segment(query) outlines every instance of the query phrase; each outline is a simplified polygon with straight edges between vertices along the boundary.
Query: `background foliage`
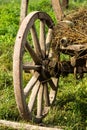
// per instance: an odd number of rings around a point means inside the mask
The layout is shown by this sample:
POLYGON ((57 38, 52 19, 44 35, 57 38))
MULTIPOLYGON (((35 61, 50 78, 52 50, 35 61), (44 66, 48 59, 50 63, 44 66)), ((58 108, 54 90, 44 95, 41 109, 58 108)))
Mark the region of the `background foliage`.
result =
MULTIPOLYGON (((0 0, 0 119, 5 119, 9 120, 22 121, 22 120, 19 115, 16 105, 15 100, 13 86, 12 69, 13 53, 16 35, 19 27, 20 7, 20 0, 0 0)), ((57 96, 57 98, 54 105, 51 109, 48 115, 43 121, 44 124, 50 126, 60 126, 67 130, 83 130, 87 129, 87 75, 85 75, 83 79, 79 81, 76 81, 73 75, 69 75, 69 76, 64 78, 60 76, 59 88, 57 96)), ((56 24, 56 20, 55 18, 50 0, 40 0, 34 1, 36 0, 30 0, 29 7, 29 12, 36 10, 40 10, 46 12, 51 15, 56 24)), ((70 0, 69 7, 70 8, 64 12, 68 13, 76 8, 87 5, 87 0, 77 0, 77 2, 74 2, 74 0, 70 0)))

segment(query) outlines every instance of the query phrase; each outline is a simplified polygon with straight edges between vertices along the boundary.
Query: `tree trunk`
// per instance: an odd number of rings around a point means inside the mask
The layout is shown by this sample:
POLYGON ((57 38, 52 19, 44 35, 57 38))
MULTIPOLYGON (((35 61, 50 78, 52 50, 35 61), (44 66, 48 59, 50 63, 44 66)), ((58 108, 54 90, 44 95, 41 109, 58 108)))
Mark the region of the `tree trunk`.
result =
POLYGON ((28 8, 28 4, 29 0, 21 0, 21 5, 20 18, 20 25, 21 23, 27 14, 28 8))
POLYGON ((61 21, 63 19, 64 15, 63 11, 62 10, 60 0, 52 0, 52 4, 54 11, 57 21, 61 21))

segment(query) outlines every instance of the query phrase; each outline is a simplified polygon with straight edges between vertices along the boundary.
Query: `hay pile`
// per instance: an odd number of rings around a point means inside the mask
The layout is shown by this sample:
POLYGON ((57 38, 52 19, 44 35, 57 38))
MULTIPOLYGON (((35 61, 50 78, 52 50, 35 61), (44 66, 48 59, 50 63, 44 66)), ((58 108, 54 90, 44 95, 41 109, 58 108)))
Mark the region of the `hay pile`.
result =
POLYGON ((73 13, 66 16, 67 17, 63 19, 65 20, 59 23, 54 27, 53 32, 52 45, 53 53, 57 55, 59 52, 59 48, 61 48, 61 46, 67 47, 68 45, 79 44, 83 44, 87 43, 87 9, 81 9, 77 10, 73 13))

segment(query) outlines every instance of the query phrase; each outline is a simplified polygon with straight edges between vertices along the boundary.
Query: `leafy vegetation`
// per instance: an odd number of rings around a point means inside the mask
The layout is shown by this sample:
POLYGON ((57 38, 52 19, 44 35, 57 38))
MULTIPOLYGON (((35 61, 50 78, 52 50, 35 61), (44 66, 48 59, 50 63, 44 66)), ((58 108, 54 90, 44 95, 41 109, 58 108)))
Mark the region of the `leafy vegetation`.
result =
MULTIPOLYGON (((23 120, 21 119, 17 109, 16 106, 13 87, 12 68, 13 54, 15 39, 19 26, 20 8, 20 1, 18 0, 0 0, 0 119, 4 119, 11 120, 19 121, 23 120)), ((83 79, 78 81, 75 80, 74 76, 70 75, 67 77, 60 77, 59 88, 56 101, 49 112, 47 116, 43 121, 44 124, 50 126, 60 126, 66 130, 83 130, 87 129, 87 75, 85 74, 83 79)), ((30 0, 29 11, 39 10, 43 11, 48 12, 56 23, 56 22, 52 7, 50 3, 50 0, 37 0, 37 2, 33 1, 35 0, 30 0)), ((70 1, 69 9, 66 12, 66 13, 74 9, 83 5, 83 6, 87 4, 86 0, 74 2, 75 1, 71 0, 70 1)))

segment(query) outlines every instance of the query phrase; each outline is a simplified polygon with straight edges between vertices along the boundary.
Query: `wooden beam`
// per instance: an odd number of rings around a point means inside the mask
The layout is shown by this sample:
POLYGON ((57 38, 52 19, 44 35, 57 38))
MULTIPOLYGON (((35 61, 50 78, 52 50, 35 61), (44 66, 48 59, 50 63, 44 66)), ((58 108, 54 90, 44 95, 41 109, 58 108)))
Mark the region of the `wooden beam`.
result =
POLYGON ((57 21, 61 21, 63 19, 64 15, 61 5, 60 0, 51 0, 52 2, 52 4, 54 11, 57 21))
POLYGON ((29 0, 21 0, 21 4, 20 17, 20 24, 21 24, 23 20, 26 16, 28 11, 28 4, 29 0))
POLYGON ((74 74, 75 69, 76 67, 76 74, 80 74, 87 73, 87 63, 86 59, 87 59, 84 55, 83 57, 78 58, 80 59, 74 59, 72 56, 73 59, 69 61, 62 61, 58 63, 57 61, 54 65, 52 60, 50 63, 51 65, 51 69, 49 69, 49 70, 51 77, 54 77, 59 78, 60 75, 64 75, 62 76, 66 75, 65 76, 69 74, 74 74))
POLYGON ((40 126, 32 125, 28 123, 21 123, 10 121, 4 120, 0 120, 0 126, 14 128, 12 129, 16 129, 20 130, 18 129, 31 130, 62 130, 64 129, 56 128, 44 127, 40 126))
POLYGON ((87 73, 86 60, 85 58, 80 59, 82 58, 80 58, 76 60, 75 66, 73 66, 71 65, 71 61, 63 61, 60 63, 59 72, 62 74, 66 73, 67 74, 74 73, 74 67, 76 67, 76 72, 79 73, 87 73))

